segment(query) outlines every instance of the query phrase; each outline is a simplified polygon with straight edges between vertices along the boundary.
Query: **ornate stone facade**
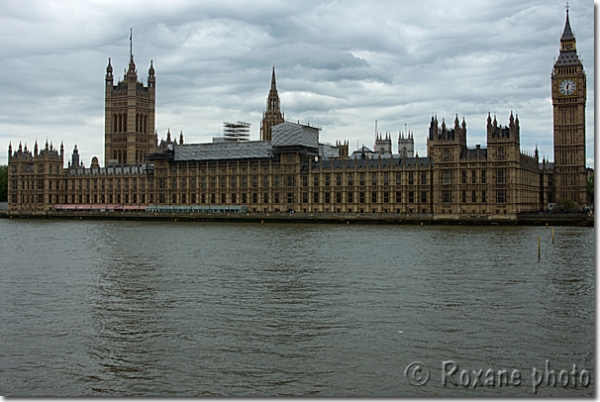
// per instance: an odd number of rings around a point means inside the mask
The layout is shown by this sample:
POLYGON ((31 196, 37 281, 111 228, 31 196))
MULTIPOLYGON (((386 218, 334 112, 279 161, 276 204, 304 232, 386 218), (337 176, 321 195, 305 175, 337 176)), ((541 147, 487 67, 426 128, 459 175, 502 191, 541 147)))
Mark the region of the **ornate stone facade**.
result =
MULTIPOLYGON (((548 203, 568 197, 582 203, 585 186, 585 74, 574 52, 575 46, 567 16, 565 31, 561 40, 561 55, 551 76, 554 111, 556 165, 539 160, 538 152, 528 156, 520 150, 520 120, 511 113, 506 126, 499 125, 495 116, 487 115, 487 147, 467 148, 467 124, 456 117, 452 129, 432 116, 427 140, 427 157, 411 156, 409 149, 391 153, 391 136, 378 138, 382 152, 355 152, 349 157, 348 141, 337 141, 335 147, 319 143, 319 128, 284 121, 276 85, 274 68, 260 133, 260 141, 227 142, 203 144, 183 144, 182 134, 178 143, 169 136, 159 144, 154 130, 155 86, 154 67, 150 66, 147 88, 138 81, 132 54, 125 80, 114 86, 110 61, 106 77, 106 167, 100 167, 96 157, 88 168, 80 162, 76 146, 65 169, 63 145, 59 151, 47 144, 41 152, 36 144, 33 151, 19 145, 15 152, 9 145, 9 211, 50 211, 58 204, 116 204, 129 208, 157 205, 243 205, 251 212, 296 211, 310 213, 393 213, 476 216, 487 215, 507 215, 546 210, 548 203)), ((414 143, 412 133, 407 134, 405 148, 414 143)))
POLYGON ((576 52, 576 42, 570 26, 568 8, 565 26, 560 42, 560 54, 554 65, 551 80, 553 112, 554 142, 555 199, 558 201, 568 199, 584 205, 587 201, 585 139, 586 76, 581 62, 576 52))

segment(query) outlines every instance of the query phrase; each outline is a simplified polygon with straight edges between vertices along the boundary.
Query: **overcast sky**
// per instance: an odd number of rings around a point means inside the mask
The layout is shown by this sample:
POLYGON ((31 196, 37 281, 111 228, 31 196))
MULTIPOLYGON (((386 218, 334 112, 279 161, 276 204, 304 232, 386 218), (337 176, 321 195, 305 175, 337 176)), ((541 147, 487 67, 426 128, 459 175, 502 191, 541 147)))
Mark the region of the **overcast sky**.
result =
MULTIPOLYGON (((139 77, 147 84, 147 72, 152 59, 156 72, 157 104, 156 125, 160 138, 165 138, 168 127, 176 135, 183 131, 186 143, 210 142, 212 137, 222 133, 222 122, 242 120, 252 123, 252 139, 258 139, 261 119, 270 85, 271 67, 275 65, 281 107, 287 119, 321 126, 321 142, 350 141, 350 153, 360 144, 373 148, 376 119, 379 132, 391 132, 396 153, 398 132, 406 128, 414 132, 416 152, 426 156, 426 138, 432 114, 452 125, 455 115, 466 119, 468 146, 485 145, 485 129, 488 110, 505 126, 512 110, 521 120, 521 149, 532 154, 537 143, 541 155, 553 160, 552 117, 550 78, 565 20, 565 1, 504 0, 484 1, 438 0, 406 1, 200 1, 0 1, 0 148, 0 164, 6 164, 9 141, 17 148, 20 141, 32 148, 36 138, 42 147, 47 139, 57 147, 63 141, 68 156, 76 143, 86 167, 95 155, 104 161, 104 78, 109 56, 117 79, 121 79, 129 57, 129 29, 133 27, 133 51, 139 77)), ((589 0, 569 0, 570 20, 587 76, 586 149, 588 166, 594 166, 594 3, 589 0)))

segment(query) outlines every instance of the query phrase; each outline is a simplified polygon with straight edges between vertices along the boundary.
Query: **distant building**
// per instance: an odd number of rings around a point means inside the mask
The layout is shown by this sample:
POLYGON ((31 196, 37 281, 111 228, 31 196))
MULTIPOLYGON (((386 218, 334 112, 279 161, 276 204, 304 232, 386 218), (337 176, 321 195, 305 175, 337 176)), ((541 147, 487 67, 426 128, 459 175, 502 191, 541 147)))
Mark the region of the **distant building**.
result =
POLYGON ((364 146, 349 154, 348 141, 337 141, 335 146, 319 142, 319 128, 285 121, 281 112, 274 67, 258 142, 234 133, 231 142, 224 136, 205 144, 184 144, 183 133, 175 140, 169 132, 159 144, 155 128, 155 72, 151 62, 146 86, 137 80, 137 72, 132 54, 125 79, 114 86, 110 59, 106 72, 105 167, 101 167, 96 156, 86 168, 75 145, 66 169, 64 147, 57 149, 47 142, 41 151, 36 141, 33 151, 20 144, 15 151, 9 144, 8 210, 16 212, 52 210, 57 205, 92 205, 117 204, 125 209, 151 205, 240 205, 252 212, 272 212, 276 211, 362 213, 419 213, 439 215, 506 215, 547 210, 549 205, 568 198, 582 205, 586 203, 585 128, 586 77, 575 49, 575 41, 567 15, 559 53, 551 77, 553 107, 555 161, 540 160, 537 148, 533 154, 522 153, 520 146, 521 134, 519 118, 511 113, 505 127, 488 113, 486 125, 486 147, 467 148, 467 124, 456 117, 452 126, 432 115, 427 138, 427 156, 421 157, 415 152, 413 132, 399 133, 397 154, 393 153, 391 135, 377 133, 374 151, 364 146))
POLYGON ((405 155, 408 157, 414 157, 414 138, 412 132, 407 132, 405 133, 400 131, 398 139, 398 153, 401 155, 405 155))

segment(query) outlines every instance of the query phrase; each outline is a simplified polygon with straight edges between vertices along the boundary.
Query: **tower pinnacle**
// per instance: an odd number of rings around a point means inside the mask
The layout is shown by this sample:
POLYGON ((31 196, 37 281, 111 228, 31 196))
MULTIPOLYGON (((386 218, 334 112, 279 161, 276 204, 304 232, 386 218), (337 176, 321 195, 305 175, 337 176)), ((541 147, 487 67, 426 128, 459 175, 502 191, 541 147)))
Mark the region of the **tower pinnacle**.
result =
POLYGON ((133 62, 133 58, 132 45, 132 28, 130 28, 130 62, 133 62))

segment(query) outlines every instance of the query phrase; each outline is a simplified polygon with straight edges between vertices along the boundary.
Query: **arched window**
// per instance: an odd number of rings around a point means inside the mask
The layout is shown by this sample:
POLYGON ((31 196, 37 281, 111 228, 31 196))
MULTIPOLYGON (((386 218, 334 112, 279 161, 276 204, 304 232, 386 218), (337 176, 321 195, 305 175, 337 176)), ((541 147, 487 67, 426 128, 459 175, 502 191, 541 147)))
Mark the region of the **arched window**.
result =
POLYGON ((114 132, 116 133, 118 129, 118 121, 117 114, 114 114, 114 132))

